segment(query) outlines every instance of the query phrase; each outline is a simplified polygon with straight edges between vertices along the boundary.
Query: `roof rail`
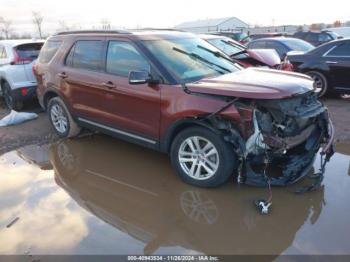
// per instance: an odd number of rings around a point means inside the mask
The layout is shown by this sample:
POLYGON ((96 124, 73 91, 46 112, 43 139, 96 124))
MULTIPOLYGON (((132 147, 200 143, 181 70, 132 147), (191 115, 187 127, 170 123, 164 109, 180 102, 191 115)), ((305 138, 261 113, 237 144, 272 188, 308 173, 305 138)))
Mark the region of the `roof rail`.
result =
POLYGON ((61 35, 78 34, 132 34, 128 31, 124 30, 77 30, 75 31, 65 31, 56 33, 55 35, 61 35))
POLYGON ((172 28, 154 28, 150 27, 148 28, 144 28, 130 29, 133 31, 147 31, 147 30, 151 31, 155 30, 153 31, 173 31, 186 32, 180 29, 172 28))

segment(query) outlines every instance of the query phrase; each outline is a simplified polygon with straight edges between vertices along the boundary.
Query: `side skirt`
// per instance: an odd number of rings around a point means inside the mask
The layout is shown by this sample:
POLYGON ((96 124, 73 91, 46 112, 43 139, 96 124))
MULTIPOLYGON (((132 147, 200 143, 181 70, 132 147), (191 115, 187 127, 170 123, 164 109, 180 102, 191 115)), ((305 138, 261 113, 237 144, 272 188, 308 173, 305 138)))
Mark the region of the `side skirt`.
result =
POLYGON ((131 143, 139 145, 159 151, 159 141, 151 139, 132 133, 119 129, 102 124, 96 122, 85 118, 77 117, 76 120, 79 124, 80 126, 85 127, 89 129, 98 131, 105 134, 121 139, 131 143))

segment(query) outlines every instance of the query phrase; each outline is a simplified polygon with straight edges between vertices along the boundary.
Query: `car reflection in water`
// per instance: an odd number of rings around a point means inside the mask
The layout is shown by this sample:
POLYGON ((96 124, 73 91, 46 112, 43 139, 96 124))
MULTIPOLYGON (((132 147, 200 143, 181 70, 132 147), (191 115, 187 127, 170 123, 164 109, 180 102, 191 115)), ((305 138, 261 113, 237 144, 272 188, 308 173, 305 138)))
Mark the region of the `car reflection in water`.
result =
POLYGON ((253 200, 267 193, 264 189, 236 185, 231 182, 217 189, 199 189, 183 183, 174 173, 167 156, 133 145, 101 136, 64 141, 53 145, 50 149, 52 163, 54 167, 57 184, 63 188, 84 208, 112 226, 145 243, 144 254, 153 254, 159 247, 180 246, 184 248, 207 254, 280 254, 292 244, 296 233, 306 220, 310 219, 311 223, 316 222, 322 210, 324 193, 323 189, 304 195, 296 195, 283 188, 274 188, 274 208, 269 216, 262 216, 254 209, 253 200))

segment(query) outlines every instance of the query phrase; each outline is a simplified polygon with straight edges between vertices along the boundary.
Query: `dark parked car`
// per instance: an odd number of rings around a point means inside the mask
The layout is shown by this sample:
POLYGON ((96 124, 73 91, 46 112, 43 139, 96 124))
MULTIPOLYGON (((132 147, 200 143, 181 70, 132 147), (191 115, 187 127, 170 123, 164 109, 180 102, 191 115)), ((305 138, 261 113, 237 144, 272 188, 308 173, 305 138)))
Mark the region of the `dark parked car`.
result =
POLYGON ((288 58, 296 71, 307 74, 315 80, 314 84, 317 90, 317 93, 321 96, 328 92, 328 93, 339 94, 350 94, 350 39, 344 39, 330 42, 320 46, 309 52, 302 55, 288 55, 288 58))
POLYGON ((270 38, 277 37, 288 36, 288 34, 284 33, 270 32, 272 33, 265 33, 251 34, 249 35, 250 41, 251 41, 263 38, 270 38))
POLYGON ((247 46, 250 49, 272 49, 276 50, 282 60, 285 58, 288 53, 294 51, 294 52, 303 53, 307 52, 314 48, 314 46, 302 40, 294 38, 276 37, 274 38, 264 38, 256 40, 250 42, 247 46))
POLYGON ((288 71, 292 71, 292 65, 287 61, 282 61, 276 51, 272 49, 248 49, 243 45, 238 42, 227 37, 207 34, 204 34, 199 36, 229 56, 236 62, 245 67, 267 67, 275 69, 279 69, 288 71))
POLYGON ((296 32, 293 36, 293 37, 301 39, 310 43, 315 46, 318 46, 327 42, 341 38, 339 35, 334 32, 330 31, 320 31, 318 32, 310 31, 308 32, 296 32))
POLYGON ((333 133, 326 108, 317 99, 311 78, 305 75, 268 69, 252 68, 244 69, 235 63, 226 55, 204 40, 190 33, 156 30, 135 32, 123 31, 84 31, 60 33, 49 38, 43 47, 34 70, 38 80, 38 96, 40 104, 47 111, 54 130, 62 137, 72 137, 78 135, 82 127, 93 129, 170 154, 172 163, 179 176, 188 183, 199 186, 212 187, 222 184, 235 173, 239 181, 254 185, 284 185, 292 183, 308 173, 313 163, 315 154, 323 144, 323 153, 331 155, 333 133), (281 177, 266 177, 266 173, 251 166, 265 164, 281 168, 281 177))

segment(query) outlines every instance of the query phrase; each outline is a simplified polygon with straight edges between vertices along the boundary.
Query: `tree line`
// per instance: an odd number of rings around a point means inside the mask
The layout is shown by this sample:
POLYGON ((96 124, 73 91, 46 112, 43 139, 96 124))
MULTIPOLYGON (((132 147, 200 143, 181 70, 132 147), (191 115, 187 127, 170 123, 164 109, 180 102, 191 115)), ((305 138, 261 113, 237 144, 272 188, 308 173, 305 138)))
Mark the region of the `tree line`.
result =
MULTIPOLYGON (((6 18, 0 16, 0 31, 2 34, 2 38, 6 39, 15 38, 31 38, 30 34, 23 34, 19 36, 13 32, 13 24, 12 20, 8 19, 4 19, 6 18)), ((42 40, 43 36, 42 26, 44 19, 43 14, 42 16, 40 12, 34 12, 33 10, 32 15, 32 22, 36 29, 38 33, 40 40, 41 38, 42 40)), ((1 39, 1 35, 0 33, 0 37, 1 39)))

